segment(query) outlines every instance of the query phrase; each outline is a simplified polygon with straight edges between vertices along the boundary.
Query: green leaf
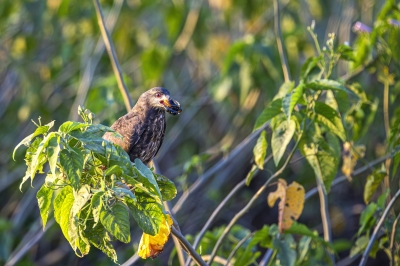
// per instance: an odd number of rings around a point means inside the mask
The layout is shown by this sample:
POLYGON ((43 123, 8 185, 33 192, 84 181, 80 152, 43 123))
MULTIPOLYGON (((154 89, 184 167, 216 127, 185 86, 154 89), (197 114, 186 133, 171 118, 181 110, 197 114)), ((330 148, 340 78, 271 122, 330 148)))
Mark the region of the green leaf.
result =
POLYGON ((387 190, 378 197, 377 203, 377 207, 381 209, 384 209, 385 208, 385 204, 388 197, 390 193, 390 189, 388 188, 387 190))
POLYGON ((312 70, 318 66, 318 63, 321 59, 321 57, 311 57, 307 59, 306 62, 302 65, 300 74, 301 80, 305 81, 307 77, 312 71, 312 70))
POLYGON ((111 243, 111 239, 110 236, 101 223, 99 223, 95 226, 93 225, 93 221, 88 219, 86 229, 82 233, 89 241, 94 246, 99 249, 114 261, 114 263, 117 263, 117 255, 114 248, 111 243))
POLYGON ((251 182, 253 178, 255 173, 256 173, 257 169, 260 169, 255 165, 253 163, 252 167, 248 173, 246 177, 246 184, 248 187, 251 182))
POLYGON ((261 133, 253 150, 253 152, 255 163, 260 169, 264 169, 264 162, 266 155, 268 145, 267 143, 266 136, 266 132, 265 130, 261 132, 261 133))
POLYGON ((306 225, 299 223, 298 224, 295 220, 290 228, 285 230, 284 233, 287 234, 297 234, 310 237, 313 238, 318 238, 318 233, 315 231, 311 231, 306 225))
POLYGON ((350 253, 350 257, 352 257, 358 254, 363 252, 367 246, 369 242, 369 237, 367 236, 363 236, 359 238, 358 238, 354 246, 351 248, 350 253))
POLYGON ((273 101, 277 100, 282 98, 293 90, 294 86, 294 82, 292 81, 288 82, 284 82, 281 86, 276 94, 273 99, 273 101))
POLYGON ((112 166, 108 168, 104 171, 104 175, 107 176, 112 176, 110 175, 115 174, 116 176, 120 176, 124 173, 122 168, 120 167, 122 166, 116 165, 112 165, 112 166))
POLYGON ((283 98, 282 103, 283 110, 288 120, 290 120, 291 114, 293 110, 293 109, 303 94, 303 90, 305 87, 305 86, 302 82, 300 85, 296 87, 293 91, 289 93, 283 98))
POLYGON ((259 255, 259 254, 254 253, 254 247, 259 244, 261 243, 265 244, 262 246, 265 247, 266 242, 268 242, 268 246, 273 246, 271 245, 272 241, 272 237, 269 234, 269 227, 265 225, 264 224, 263 228, 256 232, 254 234, 250 241, 246 247, 245 251, 237 258, 234 265, 242 266, 243 265, 251 265, 256 260, 259 255))
POLYGON ((54 178, 56 178, 56 167, 60 150, 60 144, 59 146, 60 141, 60 137, 56 137, 58 138, 53 138, 48 142, 47 151, 47 155, 51 173, 53 174, 54 178))
POLYGON ((90 186, 86 184, 82 186, 77 193, 76 192, 75 199, 73 205, 71 209, 71 214, 72 216, 76 216, 85 205, 87 203, 91 196, 90 190, 90 186))
POLYGON ((298 253, 299 257, 297 261, 297 263, 299 263, 303 262, 306 258, 309 251, 310 245, 312 239, 311 237, 303 236, 300 240, 298 244, 298 253))
POLYGON ((295 247, 295 242, 292 236, 290 235, 285 235, 283 240, 282 240, 277 237, 273 239, 273 243, 274 249, 277 249, 277 258, 279 261, 281 265, 290 266, 294 266, 296 261, 296 250, 292 248, 295 247))
POLYGON ((134 162, 137 169, 139 173, 139 181, 140 181, 146 186, 150 186, 150 190, 151 189, 155 190, 160 198, 161 199, 162 198, 160 190, 152 172, 151 171, 146 165, 144 165, 140 159, 135 159, 134 162))
POLYGON ((78 149, 74 149, 73 152, 72 152, 67 149, 65 149, 60 152, 60 163, 61 167, 71 183, 75 190, 78 190, 83 167, 83 157, 82 152, 78 149))
POLYGON ((258 129, 271 119, 278 115, 282 113, 282 99, 278 99, 271 102, 268 107, 267 106, 257 119, 253 130, 254 131, 258 129))
POLYGON ((274 129, 272 133, 271 144, 272 151, 275 164, 276 165, 278 165, 286 149, 286 148, 293 136, 296 128, 296 123, 292 120, 284 120, 274 129))
POLYGON ((43 223, 43 230, 45 229, 48 217, 51 204, 52 203, 53 189, 48 187, 44 184, 39 190, 36 197, 38 201, 39 208, 43 223))
POLYGON ((330 133, 326 133, 327 142, 321 137, 317 135, 314 131, 308 130, 303 137, 302 141, 300 142, 299 147, 303 155, 313 169, 316 176, 323 184, 325 189, 327 193, 329 193, 332 182, 337 172, 339 163, 340 154, 340 147, 339 142, 335 136, 330 133))
POLYGON ((91 201, 92 208, 93 218, 94 223, 93 228, 96 226, 99 221, 100 217, 100 213, 102 209, 103 205, 102 197, 104 194, 103 190, 99 192, 95 193, 92 198, 91 201))
POLYGON ((342 59, 348 61, 355 61, 355 57, 353 52, 354 52, 352 47, 348 45, 342 44, 337 48, 337 53, 341 54, 340 55, 340 59, 342 59))
POLYGON ((364 200, 367 205, 369 203, 371 198, 382 181, 386 175, 387 174, 386 171, 379 169, 375 169, 372 174, 368 176, 364 191, 364 200))
POLYGON ((118 186, 112 188, 116 197, 120 198, 129 197, 133 199, 136 199, 135 195, 128 189, 121 187, 116 187, 118 186))
POLYGON ((360 223, 359 221, 360 227, 357 233, 358 236, 374 227, 376 220, 374 216, 375 213, 378 207, 376 203, 371 203, 365 208, 361 214, 360 219, 360 223))
POLYGON ((69 223, 71 223, 70 218, 70 213, 72 206, 74 202, 74 197, 72 189, 70 186, 67 186, 62 189, 55 199, 54 204, 54 210, 55 214, 54 215, 55 219, 60 226, 65 237, 70 243, 73 248, 74 250, 76 245, 72 245, 74 244, 70 242, 70 238, 68 231, 69 227, 69 223))
POLYGON ((15 160, 15 154, 17 149, 22 145, 29 145, 32 139, 39 135, 42 135, 48 132, 48 130, 52 128, 54 124, 54 120, 46 125, 37 127, 35 131, 31 134, 22 140, 14 149, 12 156, 13 160, 15 160))
POLYGON ((163 215, 162 206, 154 199, 141 192, 137 192, 135 193, 137 201, 130 198, 125 198, 128 206, 131 211, 134 218, 138 224, 141 229, 147 234, 155 236, 159 231, 160 225, 163 220, 163 215))
POLYGON ((169 201, 175 198, 176 194, 177 194, 177 190, 173 181, 164 176, 156 174, 156 181, 158 185, 159 186, 163 201, 169 201))
POLYGON ((314 118, 316 122, 327 127, 329 131, 337 135, 342 141, 346 141, 346 134, 341 120, 338 112, 326 104, 322 102, 315 102, 315 108, 314 106, 315 113, 310 113, 309 116, 314 118))
POLYGON ((104 208, 101 209, 100 214, 100 221, 102 225, 106 228, 106 230, 122 242, 126 243, 130 243, 130 234, 129 213, 126 205, 118 202, 112 206, 111 210, 104 208))
POLYGON ((322 79, 320 80, 316 80, 311 82, 306 85, 306 87, 316 91, 325 90, 329 90, 349 92, 344 85, 343 86, 340 82, 333 80, 326 79, 322 79))
POLYGON ((22 186, 31 176, 31 170, 32 158, 33 156, 36 152, 38 148, 40 143, 42 142, 42 138, 41 137, 37 137, 30 145, 26 152, 25 156, 25 160, 27 167, 27 169, 25 175, 22 180, 20 184, 20 189, 22 192, 22 186))
POLYGON ((59 127, 59 132, 68 133, 70 133, 72 131, 78 130, 87 126, 87 124, 82 123, 78 122, 68 121, 64 123, 59 127))

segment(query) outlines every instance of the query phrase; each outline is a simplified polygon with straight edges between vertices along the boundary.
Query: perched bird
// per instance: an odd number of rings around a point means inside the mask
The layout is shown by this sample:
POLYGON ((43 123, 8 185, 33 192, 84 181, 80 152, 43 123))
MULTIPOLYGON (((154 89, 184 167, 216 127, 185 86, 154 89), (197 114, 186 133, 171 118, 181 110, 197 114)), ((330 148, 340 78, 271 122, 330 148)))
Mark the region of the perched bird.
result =
POLYGON ((165 112, 175 115, 180 114, 182 110, 179 103, 170 97, 169 91, 161 87, 155 87, 143 93, 139 98, 135 106, 125 115, 120 118, 110 127, 121 135, 122 139, 114 135, 110 132, 105 133, 103 138, 120 146, 128 153, 132 162, 138 157, 143 163, 147 164, 154 158, 163 142, 166 126, 165 112))

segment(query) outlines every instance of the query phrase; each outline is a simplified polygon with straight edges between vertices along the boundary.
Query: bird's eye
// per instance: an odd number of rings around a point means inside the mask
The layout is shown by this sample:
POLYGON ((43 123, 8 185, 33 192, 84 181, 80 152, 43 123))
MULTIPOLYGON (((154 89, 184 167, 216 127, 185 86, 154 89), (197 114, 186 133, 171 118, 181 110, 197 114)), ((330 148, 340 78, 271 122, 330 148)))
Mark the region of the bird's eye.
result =
POLYGON ((160 93, 156 93, 155 97, 156 96, 158 98, 162 97, 161 96, 161 94, 160 93))

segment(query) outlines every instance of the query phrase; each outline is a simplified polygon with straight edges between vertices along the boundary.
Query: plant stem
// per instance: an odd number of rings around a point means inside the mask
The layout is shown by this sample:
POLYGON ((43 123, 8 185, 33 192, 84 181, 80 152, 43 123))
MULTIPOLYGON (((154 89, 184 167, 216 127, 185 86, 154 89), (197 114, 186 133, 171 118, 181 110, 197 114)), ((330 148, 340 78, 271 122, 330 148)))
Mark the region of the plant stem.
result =
POLYGON ((264 191, 268 186, 271 181, 282 173, 289 163, 293 155, 296 150, 302 135, 301 133, 293 149, 289 155, 283 166, 269 178, 250 200, 246 206, 239 212, 236 214, 225 229, 215 245, 213 250, 211 254, 210 260, 207 262, 211 265, 214 258, 215 257, 218 250, 222 243, 222 242, 230 231, 235 223, 249 210, 258 198, 264 191))
POLYGON ((280 23, 279 4, 279 0, 275 0, 273 1, 274 5, 274 25, 277 44, 278 49, 281 60, 281 63, 285 82, 289 82, 291 79, 287 58, 283 44, 281 30, 280 23))
POLYGON ((391 259, 390 266, 395 266, 395 250, 394 245, 397 228, 397 225, 400 218, 400 213, 396 218, 393 224, 392 229, 390 243, 391 259))
POLYGON ((244 242, 251 237, 254 236, 255 232, 252 232, 248 234, 240 241, 239 242, 232 251, 226 261, 225 266, 228 266, 230 261, 233 257, 234 255, 244 242))
POLYGON ((172 234, 180 241, 182 246, 188 251, 188 255, 191 256, 194 261, 198 264, 202 266, 207 266, 208 264, 204 262, 204 261, 199 254, 196 253, 196 252, 186 238, 177 230, 172 225, 171 230, 172 234))
POLYGON ((113 70, 117 80, 118 86, 123 97, 126 108, 128 112, 130 111, 133 106, 133 102, 126 85, 123 79, 122 74, 121 68, 118 60, 112 40, 105 24, 104 18, 101 6, 98 0, 93 0, 99 25, 107 51, 109 55, 113 70))
MULTIPOLYGON (((176 252, 177 250, 178 259, 181 266, 185 265, 185 257, 183 252, 182 249, 179 239, 177 239, 174 235, 173 237, 173 241, 176 247, 176 252)), ((166 211, 170 213, 171 212, 170 208, 169 203, 165 201, 166 202, 163 202, 164 207, 166 211)), ((173 218, 172 214, 170 217, 173 218)), ((175 221, 174 222, 175 224, 175 221)))
POLYGON ((398 190, 395 195, 391 200, 386 208, 374 230, 367 247, 364 252, 360 263, 359 266, 365 266, 370 252, 377 237, 377 235, 386 218, 389 213, 389 212, 400 195, 400 190, 398 190))

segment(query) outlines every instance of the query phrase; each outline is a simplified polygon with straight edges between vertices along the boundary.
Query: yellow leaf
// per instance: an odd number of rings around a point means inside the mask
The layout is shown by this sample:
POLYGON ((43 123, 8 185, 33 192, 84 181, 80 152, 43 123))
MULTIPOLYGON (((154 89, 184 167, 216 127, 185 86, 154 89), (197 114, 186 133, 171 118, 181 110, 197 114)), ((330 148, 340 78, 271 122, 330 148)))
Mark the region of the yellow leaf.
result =
POLYGON ((278 186, 276 191, 269 194, 268 197, 268 203, 270 207, 273 207, 277 199, 280 199, 279 206, 279 218, 278 220, 279 224, 279 228, 281 233, 285 230, 290 228, 294 220, 297 220, 300 216, 302 212, 304 206, 305 196, 305 191, 303 187, 296 182, 291 183, 288 187, 286 181, 282 179, 278 179, 278 186))
POLYGON ((353 172, 358 160, 364 157, 366 148, 365 149, 365 145, 360 145, 354 146, 349 142, 345 142, 343 145, 343 156, 342 154, 343 162, 342 169, 341 169, 344 175, 351 181, 352 179, 351 175, 353 172))
POLYGON ((154 236, 143 233, 141 240, 139 245, 138 256, 144 259, 146 259, 150 257, 154 259, 156 257, 163 251, 164 246, 168 240, 171 232, 171 226, 174 224, 171 218, 168 214, 166 215, 168 222, 164 218, 159 230, 158 234, 154 236))

